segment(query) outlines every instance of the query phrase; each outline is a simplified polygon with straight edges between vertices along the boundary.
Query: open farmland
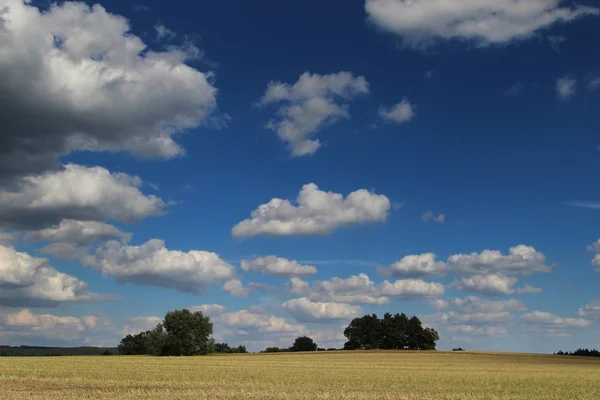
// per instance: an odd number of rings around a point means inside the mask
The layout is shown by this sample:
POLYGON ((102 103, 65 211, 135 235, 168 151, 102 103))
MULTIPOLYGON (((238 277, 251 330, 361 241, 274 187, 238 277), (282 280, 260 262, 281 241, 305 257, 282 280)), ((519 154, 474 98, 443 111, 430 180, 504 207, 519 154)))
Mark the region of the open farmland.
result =
POLYGON ((331 352, 325 353, 156 358, 146 356, 4 358, 0 359, 0 399, 212 399, 361 399, 423 399, 463 400, 476 399, 513 399, 517 400, 546 399, 566 400, 575 399, 600 399, 600 360, 579 357, 503 354, 424 352, 331 352))

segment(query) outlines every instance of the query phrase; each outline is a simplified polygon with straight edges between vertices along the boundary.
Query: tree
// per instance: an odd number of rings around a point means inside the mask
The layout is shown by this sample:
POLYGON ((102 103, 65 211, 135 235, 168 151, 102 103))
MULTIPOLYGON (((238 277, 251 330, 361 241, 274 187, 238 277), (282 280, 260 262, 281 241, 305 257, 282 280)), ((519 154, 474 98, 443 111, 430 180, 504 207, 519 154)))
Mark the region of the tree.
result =
POLYGON ((408 318, 406 314, 394 314, 386 313, 381 320, 374 314, 353 319, 344 331, 344 335, 349 339, 344 346, 344 350, 368 349, 406 349, 435 350, 436 342, 440 340, 438 332, 430 328, 423 328, 420 319, 415 316, 408 318))
POLYGON ((120 343, 118 347, 119 354, 124 355, 141 355, 148 354, 148 345, 147 338, 151 331, 147 331, 132 335, 130 334, 123 338, 120 343))
POLYGON ((303 352, 316 351, 318 347, 316 343, 314 342, 312 338, 306 336, 302 336, 295 339, 294 344, 290 347, 290 351, 295 352, 303 352))
POLYGON ((209 339, 213 332, 213 325, 210 321, 210 317, 206 317, 200 312, 191 312, 187 309, 168 312, 165 316, 163 326, 166 333, 166 345, 168 355, 178 355, 187 356, 203 354, 208 354, 209 348, 209 339))

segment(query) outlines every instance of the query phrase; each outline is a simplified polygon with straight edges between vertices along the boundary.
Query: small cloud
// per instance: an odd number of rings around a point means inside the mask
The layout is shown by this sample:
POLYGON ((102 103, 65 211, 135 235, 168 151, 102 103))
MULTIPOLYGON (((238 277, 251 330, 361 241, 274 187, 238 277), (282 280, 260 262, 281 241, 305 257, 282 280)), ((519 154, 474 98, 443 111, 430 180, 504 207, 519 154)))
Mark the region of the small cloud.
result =
POLYGON ((574 201, 576 202, 571 202, 565 203, 568 205, 574 207, 585 208, 589 209, 598 210, 600 209, 600 203, 598 202, 592 202, 574 201))
POLYGON ((154 28, 155 28, 157 35, 157 39, 159 40, 164 39, 169 40, 175 37, 176 36, 175 32, 165 27, 162 23, 158 23, 154 28))
POLYGON ((425 75, 428 80, 431 80, 433 78, 435 71, 435 70, 431 69, 433 70, 428 70, 425 75))
POLYGON ((144 5, 140 4, 136 4, 132 7, 134 11, 139 12, 146 12, 150 10, 150 8, 144 5))
POLYGON ((416 114, 415 109, 417 108, 411 104, 407 99, 403 99, 401 102, 388 108, 381 106, 378 112, 379 116, 384 120, 398 124, 402 124, 410 121, 416 114))
POLYGON ((444 214, 440 213, 440 214, 436 216, 432 211, 428 211, 421 216, 421 220, 426 223, 430 221, 432 221, 443 224, 444 223, 446 218, 444 214))
POLYGON ((224 114, 207 117, 203 122, 204 126, 210 129, 221 130, 228 127, 229 123, 233 119, 228 113, 222 113, 224 114))
POLYGON ((510 97, 517 97, 521 95, 524 91, 525 89, 525 85, 520 82, 519 82, 507 89, 504 93, 505 96, 510 97))
POLYGON ((595 91, 595 90, 600 88, 600 73, 597 71, 593 71, 595 72, 591 72, 586 75, 586 79, 587 87, 589 91, 595 91))
POLYGON ((574 95, 576 93, 578 80, 574 75, 567 75, 558 79, 556 83, 556 91, 558 98, 564 101, 570 100, 574 95))
POLYGON ((405 203, 403 202, 397 202, 392 204, 392 208, 395 212, 396 211, 400 209, 404 206, 405 203))
POLYGON ((553 50, 557 52, 560 52, 560 44, 566 41, 566 37, 560 36, 549 36, 548 39, 553 50))

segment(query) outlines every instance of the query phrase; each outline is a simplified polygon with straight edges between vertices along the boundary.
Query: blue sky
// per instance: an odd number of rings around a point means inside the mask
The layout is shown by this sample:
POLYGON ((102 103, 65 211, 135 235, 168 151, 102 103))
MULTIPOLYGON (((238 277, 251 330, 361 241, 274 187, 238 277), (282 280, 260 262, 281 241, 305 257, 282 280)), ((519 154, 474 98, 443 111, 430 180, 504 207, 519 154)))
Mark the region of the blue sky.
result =
POLYGON ((205 311, 215 322, 215 338, 259 350, 270 345, 288 346, 298 334, 310 334, 323 346, 341 346, 343 328, 353 316, 390 311, 417 315, 440 332, 439 348, 545 352, 597 346, 600 312, 597 233, 600 194, 593 183, 600 172, 597 113, 600 103, 600 69, 597 51, 599 10, 593 1, 573 3, 559 0, 458 2, 444 9, 437 1, 370 0, 285 2, 268 0, 255 4, 240 0, 198 3, 112 1, 60 4, 0 0, 5 9, 0 26, 0 73, 11 78, 0 83, 0 98, 12 106, 0 111, 6 127, 0 135, 0 319, 0 341, 12 344, 116 344, 123 334, 149 328, 170 309, 188 307, 205 311))

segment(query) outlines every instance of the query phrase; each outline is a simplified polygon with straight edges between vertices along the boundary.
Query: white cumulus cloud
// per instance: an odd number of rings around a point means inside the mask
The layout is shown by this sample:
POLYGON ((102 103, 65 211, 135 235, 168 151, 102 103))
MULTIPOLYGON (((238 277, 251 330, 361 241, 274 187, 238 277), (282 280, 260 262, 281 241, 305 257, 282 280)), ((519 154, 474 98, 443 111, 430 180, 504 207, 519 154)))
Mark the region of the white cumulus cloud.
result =
POLYGON ((552 267, 546 265, 546 256, 531 246, 519 245, 509 249, 509 255, 503 255, 500 251, 494 250, 485 250, 480 253, 462 254, 451 255, 448 259, 447 264, 450 269, 462 274, 490 274, 499 273, 507 275, 530 275, 536 273, 547 273, 552 272, 552 267))
POLYGON ((467 278, 463 278, 452 283, 451 287, 456 290, 463 291, 481 293, 489 295, 505 295, 515 293, 513 286, 518 282, 517 278, 504 276, 499 274, 488 274, 486 275, 477 275, 467 278))
POLYGON ((301 322, 322 322, 336 320, 346 320, 362 315, 362 308, 358 306, 353 306, 345 303, 327 302, 314 302, 304 297, 296 299, 289 300, 283 303, 282 307, 297 320, 301 322))
POLYGON ((50 266, 47 259, 33 257, 26 253, 17 251, 13 248, 0 245, 0 304, 13 307, 45 307, 57 305, 64 302, 75 302, 113 299, 113 296, 95 294, 89 291, 86 283, 72 276, 59 272, 50 266))
POLYGON ((425 253, 418 255, 408 255, 386 268, 381 268, 380 272, 385 275, 409 277, 437 276, 444 275, 447 271, 446 263, 441 261, 436 261, 436 256, 432 253, 425 253))
POLYGON ((245 272, 261 272, 267 275, 282 276, 289 277, 311 275, 317 273, 316 267, 308 265, 302 265, 296 261, 274 256, 267 256, 263 257, 259 257, 249 260, 242 260, 241 265, 241 269, 245 272))
MULTIPOLYGON (((63 169, 24 178, 10 188, 0 189, 0 225, 20 227, 51 227, 59 224, 54 228, 61 230, 55 235, 66 235, 66 232, 86 228, 76 223, 67 221, 60 223, 65 219, 71 220, 94 221, 114 220, 121 221, 136 221, 148 216, 164 214, 167 204, 157 196, 143 194, 140 189, 142 182, 140 178, 122 173, 112 173, 102 167, 87 167, 68 163, 63 169)), ((32 234, 34 238, 52 235, 52 230, 32 234)), ((100 225, 95 225, 94 229, 98 229, 100 225)), ((113 230, 114 234, 123 235, 113 230)), ((106 226, 101 229, 107 230, 106 226)), ((88 222, 88 232, 90 227, 88 222)))
POLYGON ((172 139, 178 133, 201 125, 216 107, 216 91, 211 82, 214 76, 186 65, 187 60, 199 57, 200 52, 194 45, 171 46, 165 51, 156 51, 148 47, 141 38, 131 33, 129 23, 124 17, 112 14, 99 4, 89 6, 83 2, 56 2, 43 11, 26 0, 0 0, 0 33, 2 48, 0 55, 0 76, 11 76, 0 83, 0 118, 3 122, 3 134, 0 140, 0 179, 42 173, 56 166, 58 157, 75 150, 102 151, 129 151, 140 157, 168 158, 184 154, 184 149, 172 139))
POLYGON ((322 191, 316 184, 312 183, 303 186, 297 198, 298 205, 294 205, 288 200, 275 198, 260 206, 252 212, 251 217, 239 223, 232 228, 232 236, 237 237, 246 237, 263 235, 270 236, 316 235, 327 235, 337 229, 349 226, 368 223, 385 222, 389 214, 391 203, 386 196, 373 193, 365 189, 354 191, 344 198, 342 194, 322 191))
POLYGON ((378 111, 378 115, 384 120, 398 124, 402 124, 408 122, 415 117, 416 113, 416 107, 410 103, 406 98, 400 102, 390 107, 381 106, 378 111))
POLYGON ((315 134, 324 127, 342 119, 346 119, 350 117, 347 104, 342 104, 351 100, 358 95, 369 93, 369 85, 363 76, 355 77, 352 73, 344 72, 327 75, 311 74, 307 72, 300 76, 299 80, 292 85, 276 81, 272 81, 268 84, 267 89, 260 101, 261 106, 273 103, 285 103, 278 111, 276 118, 271 120, 267 127, 277 133, 280 139, 287 143, 293 156, 306 156, 315 153, 321 146, 321 142, 317 139, 312 139, 315 134))
POLYGON ((163 240, 153 239, 139 246, 125 245, 116 241, 109 241, 103 246, 97 248, 95 253, 87 256, 81 261, 85 264, 99 269, 105 274, 115 276, 119 283, 129 282, 144 285, 151 285, 165 287, 200 295, 209 284, 232 280, 235 276, 234 267, 221 259, 216 253, 204 251, 193 250, 186 252, 167 249, 163 240))
POLYGON ((400 36, 406 45, 414 47, 424 47, 441 40, 459 39, 473 41, 481 46, 493 44, 503 44, 530 38, 540 32, 549 28, 558 23, 569 22, 587 15, 598 15, 600 11, 598 8, 579 5, 566 6, 562 0, 460 0, 453 1, 440 0, 366 0, 365 9, 370 21, 383 30, 400 36))
POLYGON ((556 92, 559 99, 564 100, 569 100, 576 94, 578 80, 572 75, 568 75, 558 79, 556 83, 556 92))
POLYGON ((249 295, 251 289, 244 287, 242 281, 238 279, 233 279, 224 283, 222 287, 223 290, 233 296, 240 297, 245 297, 249 295))
POLYGON ((580 308, 578 312, 578 316, 586 318, 600 318, 600 301, 593 301, 586 305, 582 308, 580 308))

